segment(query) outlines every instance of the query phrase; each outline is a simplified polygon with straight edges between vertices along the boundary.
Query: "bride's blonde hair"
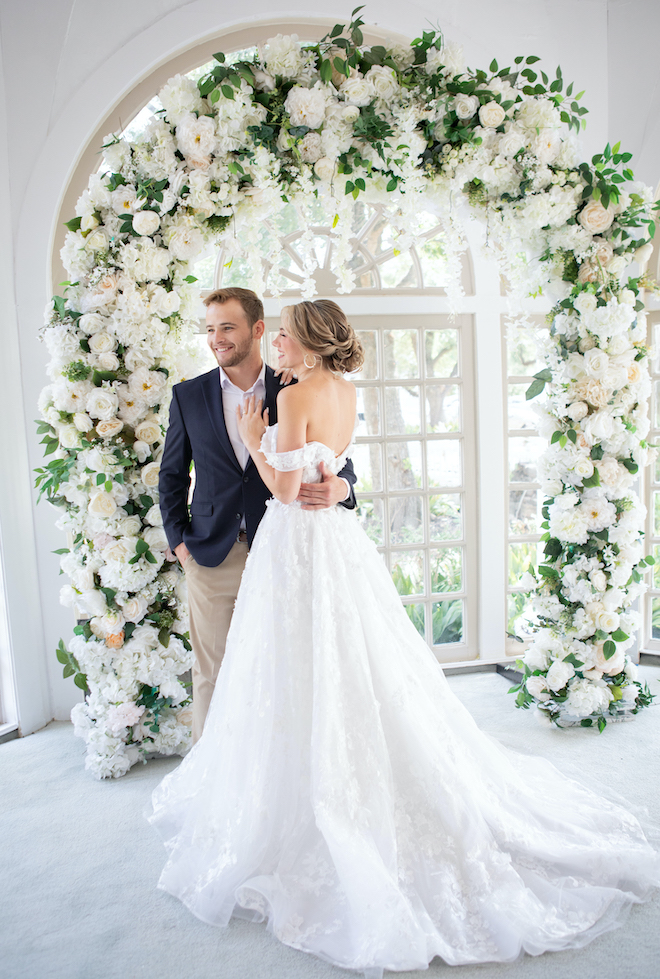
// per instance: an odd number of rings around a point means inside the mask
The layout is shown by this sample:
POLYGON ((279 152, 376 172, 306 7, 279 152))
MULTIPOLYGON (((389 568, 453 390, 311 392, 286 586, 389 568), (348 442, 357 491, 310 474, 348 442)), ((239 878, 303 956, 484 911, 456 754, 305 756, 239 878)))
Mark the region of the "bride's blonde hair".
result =
POLYGON ((358 370, 364 362, 364 352, 361 344, 341 308, 331 300, 318 300, 314 301, 303 301, 297 304, 285 307, 287 331, 302 347, 321 358, 323 365, 331 370, 344 373, 358 370))

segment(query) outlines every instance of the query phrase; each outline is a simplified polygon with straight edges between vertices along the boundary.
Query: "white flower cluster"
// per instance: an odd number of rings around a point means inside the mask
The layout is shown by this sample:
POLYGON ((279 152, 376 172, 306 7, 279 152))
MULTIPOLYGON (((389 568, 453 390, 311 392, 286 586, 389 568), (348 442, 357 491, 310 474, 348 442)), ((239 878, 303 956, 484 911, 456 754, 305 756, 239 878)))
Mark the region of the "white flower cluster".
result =
POLYGON ((159 92, 162 109, 136 139, 106 138, 103 169, 88 180, 61 255, 73 286, 49 308, 43 336, 49 351, 51 383, 40 396, 41 430, 50 456, 41 487, 61 510, 60 525, 72 542, 61 563, 71 582, 62 589, 62 599, 85 622, 69 647, 89 685, 87 700, 73 711, 77 731, 88 743, 88 765, 98 776, 119 775, 148 752, 184 751, 189 739, 185 690, 178 679, 190 666, 180 570, 167 546, 158 507, 157 484, 171 385, 197 372, 191 334, 197 325, 190 265, 213 238, 249 270, 249 286, 264 291, 264 266, 276 265, 280 244, 265 227, 292 200, 308 225, 299 243, 304 265, 303 296, 315 293, 314 206, 319 195, 330 198, 336 215, 331 263, 342 292, 353 288, 353 196, 385 205, 401 252, 415 241, 421 201, 446 220, 447 263, 457 269, 461 238, 451 201, 465 192, 472 206, 488 212, 491 236, 509 280, 527 291, 552 288, 561 298, 545 353, 552 376, 549 401, 540 413, 540 432, 553 440, 543 462, 550 554, 545 575, 528 576, 546 626, 529 653, 526 689, 541 707, 560 702, 578 716, 594 716, 632 698, 631 667, 623 655, 636 622, 629 605, 639 593, 642 509, 630 489, 635 467, 646 464, 649 384, 645 367, 644 324, 635 292, 620 280, 632 257, 621 234, 652 201, 648 190, 631 182, 607 208, 589 194, 572 139, 551 93, 527 96, 513 76, 479 79, 465 70, 461 49, 448 44, 413 50, 394 45, 384 56, 373 51, 368 69, 340 68, 347 51, 329 40, 320 56, 290 35, 271 38, 251 65, 220 66, 198 84, 177 75, 159 92), (466 85, 460 95, 446 88, 458 75, 466 85), (542 256, 517 262, 510 255, 542 256), (438 96, 429 100, 430 78, 438 96))

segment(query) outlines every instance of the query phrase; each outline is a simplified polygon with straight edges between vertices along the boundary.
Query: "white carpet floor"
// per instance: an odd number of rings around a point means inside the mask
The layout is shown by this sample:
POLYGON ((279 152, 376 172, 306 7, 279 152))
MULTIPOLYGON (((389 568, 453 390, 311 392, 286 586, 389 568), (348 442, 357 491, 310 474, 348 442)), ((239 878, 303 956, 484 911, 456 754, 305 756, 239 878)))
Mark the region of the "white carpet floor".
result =
MULTIPOLYGON (((198 922, 178 901, 155 889, 165 850, 142 815, 154 785, 180 760, 162 759, 135 767, 121 780, 97 782, 83 768, 83 746, 68 723, 55 722, 34 735, 0 745, 0 808, 2 829, 0 859, 0 979, 339 979, 353 975, 279 944, 262 926, 235 919, 225 931, 198 922)), ((510 682, 493 672, 453 676, 449 682, 483 729, 511 747, 551 758, 562 770, 620 794, 634 806, 646 807, 654 821, 660 824, 660 701, 630 722, 609 726, 602 735, 581 728, 561 732, 538 725, 532 712, 516 711, 506 692, 510 682)), ((579 951, 524 957, 514 964, 452 968, 435 959, 426 976, 459 979, 656 979, 660 976, 660 899, 633 908, 623 926, 579 951)), ((660 696, 660 670, 648 666, 640 671, 660 696)), ((388 974, 411 978, 424 973, 388 974)))

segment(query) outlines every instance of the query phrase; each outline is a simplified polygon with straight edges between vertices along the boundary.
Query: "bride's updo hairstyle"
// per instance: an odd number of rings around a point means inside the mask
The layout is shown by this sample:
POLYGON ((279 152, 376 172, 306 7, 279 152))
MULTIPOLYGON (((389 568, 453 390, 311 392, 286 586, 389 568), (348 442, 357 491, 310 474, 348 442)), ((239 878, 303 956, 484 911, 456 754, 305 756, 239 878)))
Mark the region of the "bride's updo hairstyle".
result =
POLYGON ((341 308, 331 300, 317 300, 315 301, 303 301, 285 308, 287 331, 301 346, 316 356, 321 358, 323 366, 335 372, 347 373, 358 370, 364 362, 364 350, 341 308))

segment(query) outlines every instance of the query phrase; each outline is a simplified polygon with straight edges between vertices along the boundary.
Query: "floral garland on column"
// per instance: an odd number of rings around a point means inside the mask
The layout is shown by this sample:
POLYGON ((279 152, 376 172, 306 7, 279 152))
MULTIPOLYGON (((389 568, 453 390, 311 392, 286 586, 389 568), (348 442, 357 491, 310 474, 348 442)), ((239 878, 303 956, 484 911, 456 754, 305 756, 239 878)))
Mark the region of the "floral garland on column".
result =
MULTIPOLYGON (((460 49, 427 31, 408 47, 364 46, 357 8, 348 27, 337 25, 318 44, 302 46, 295 36, 271 38, 253 60, 228 65, 223 54, 199 83, 177 75, 160 92, 161 109, 138 138, 107 137, 102 170, 92 175, 70 223, 62 258, 71 280, 48 309, 43 336, 49 350, 51 383, 40 396, 41 432, 49 460, 38 472, 37 486, 60 511, 58 526, 71 536, 60 562, 71 583, 62 589, 62 601, 76 610, 80 622, 70 643, 58 645, 58 658, 86 696, 72 712, 76 733, 87 742, 87 765, 97 777, 118 776, 152 753, 184 753, 189 744, 189 694, 182 679, 191 665, 183 577, 163 533, 156 487, 172 384, 196 372, 193 338, 196 328, 193 262, 210 240, 250 262, 253 289, 277 291, 264 272, 278 255, 263 223, 293 201, 301 213, 320 196, 335 208, 334 269, 341 291, 351 290, 351 207, 357 197, 385 206, 403 251, 415 240, 416 214, 421 206, 445 218, 447 259, 456 263, 462 240, 455 203, 462 198, 489 221, 489 239, 519 293, 548 290, 558 297, 545 347, 547 366, 529 393, 550 392, 540 417, 551 444, 543 463, 546 482, 547 560, 528 579, 543 626, 525 656, 519 706, 534 702, 555 721, 571 714, 599 724, 622 704, 635 711, 645 700, 625 651, 638 619, 629 607, 641 591, 643 510, 631 489, 633 474, 647 461, 648 393, 641 279, 626 279, 626 268, 653 235, 651 194, 627 169, 629 155, 609 148, 589 164, 579 162, 574 139, 586 111, 558 71, 553 81, 533 67, 539 59, 518 57, 513 67, 466 70, 460 49)), ((310 243, 303 295, 313 295, 316 263, 310 243)))

